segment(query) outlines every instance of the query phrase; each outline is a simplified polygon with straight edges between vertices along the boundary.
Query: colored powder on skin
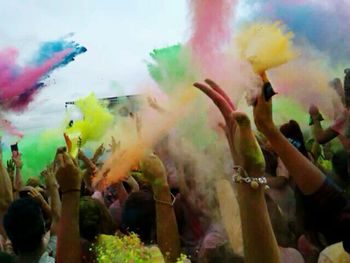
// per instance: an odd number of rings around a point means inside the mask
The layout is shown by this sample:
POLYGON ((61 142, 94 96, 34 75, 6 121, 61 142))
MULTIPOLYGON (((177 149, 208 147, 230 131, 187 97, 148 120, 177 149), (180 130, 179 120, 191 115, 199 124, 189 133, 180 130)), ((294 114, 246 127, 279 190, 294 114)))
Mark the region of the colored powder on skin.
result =
POLYGON ((343 63, 347 63, 350 57, 350 51, 349 47, 350 37, 350 2, 346 0, 325 0, 321 1, 303 0, 296 1, 292 0, 268 0, 245 0, 244 3, 250 6, 254 5, 250 19, 251 18, 255 20, 267 19, 271 20, 282 20, 296 35, 297 40, 302 43, 306 40, 314 47, 328 55, 334 64, 343 63))
POLYGON ((83 99, 79 99, 75 104, 83 116, 83 119, 75 121, 71 127, 67 128, 66 133, 69 136, 75 136, 76 138, 71 138, 72 142, 73 152, 76 152, 77 146, 77 136, 81 138, 81 146, 85 145, 89 141, 97 141, 101 139, 107 131, 108 129, 112 127, 113 121, 113 116, 110 112, 107 107, 102 101, 98 100, 96 96, 93 93, 83 99))
POLYGON ((297 53, 293 47, 292 43, 293 33, 291 32, 286 32, 282 24, 278 22, 272 24, 266 23, 252 24, 243 29, 236 37, 236 42, 239 50, 242 57, 250 62, 257 73, 261 73, 267 70, 281 65, 291 60, 297 56, 297 53))
MULTIPOLYGON (((58 67, 63 66, 74 60, 74 57, 82 52, 83 48, 73 44, 70 41, 64 49, 40 49, 38 54, 34 62, 24 66, 17 65, 18 50, 14 48, 10 48, 0 51, 0 100, 2 105, 2 109, 7 110, 20 111, 24 110, 33 99, 38 92, 40 88, 44 87, 43 81, 47 78, 52 71, 58 67)), ((44 43, 43 46, 48 45, 44 43)))

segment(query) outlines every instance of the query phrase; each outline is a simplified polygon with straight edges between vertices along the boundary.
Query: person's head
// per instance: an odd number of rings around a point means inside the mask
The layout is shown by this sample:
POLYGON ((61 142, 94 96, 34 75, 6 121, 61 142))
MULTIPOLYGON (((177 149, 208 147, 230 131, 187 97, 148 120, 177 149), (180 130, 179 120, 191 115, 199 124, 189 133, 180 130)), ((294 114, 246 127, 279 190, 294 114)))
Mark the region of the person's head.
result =
POLYGON ((0 252, 0 262, 3 263, 14 263, 16 262, 16 258, 13 256, 9 254, 2 252, 0 252))
POLYGON ((112 185, 108 187, 107 187, 105 191, 103 192, 104 202, 106 205, 108 207, 114 203, 118 198, 118 194, 116 189, 116 185, 112 185))
POLYGON ((6 233, 11 241, 16 254, 24 254, 36 251, 42 247, 43 243, 43 238, 46 232, 45 227, 45 222, 42 211, 40 207, 36 201, 27 197, 18 199, 11 204, 7 212, 4 217, 3 223, 6 233))
POLYGON ((113 221, 106 207, 99 201, 91 197, 84 196, 80 199, 79 224, 80 232, 80 236, 90 242, 94 242, 98 235, 103 234, 114 234, 115 230, 115 226, 113 221))
POLYGON ((152 242, 154 240, 154 236, 156 223, 155 202, 153 198, 153 194, 149 191, 138 191, 130 194, 124 204, 122 211, 122 226, 125 231, 129 232, 133 232, 137 234, 143 242, 147 244, 152 242))
POLYGON ((332 164, 333 170, 339 178, 340 179, 345 181, 349 181, 348 170, 348 156, 347 151, 342 149, 334 153, 334 154, 332 158, 332 164))
POLYGON ((296 121, 292 120, 291 120, 287 123, 283 124, 280 128, 281 133, 289 140, 291 144, 299 150, 302 154, 308 158, 308 154, 305 146, 304 139, 301 129, 299 125, 296 121))

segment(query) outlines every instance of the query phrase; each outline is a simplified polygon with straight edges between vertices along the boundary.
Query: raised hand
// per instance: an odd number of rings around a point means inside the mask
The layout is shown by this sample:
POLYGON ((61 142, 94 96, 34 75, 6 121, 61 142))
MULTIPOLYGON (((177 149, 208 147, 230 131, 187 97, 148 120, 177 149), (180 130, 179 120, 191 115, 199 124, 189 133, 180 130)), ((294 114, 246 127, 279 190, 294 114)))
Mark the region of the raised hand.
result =
POLYGON ((156 99, 157 98, 148 97, 147 100, 150 107, 159 112, 165 112, 165 111, 159 104, 156 99))
POLYGON ((92 159, 93 162, 96 163, 100 157, 104 154, 105 150, 104 144, 102 143, 96 150, 92 159))
POLYGON ((28 192, 27 192, 29 196, 35 200, 41 207, 46 206, 48 206, 47 202, 45 200, 41 194, 37 189, 33 187, 28 187, 27 185, 28 192))
POLYGON ((52 189, 50 188, 58 187, 58 185, 57 180, 56 180, 54 171, 53 166, 48 166, 46 169, 41 172, 41 174, 44 178, 45 179, 45 183, 46 187, 52 189))
POLYGON ((56 157, 56 175, 57 181, 60 186, 62 193, 64 193, 70 191, 76 191, 80 190, 81 184, 81 176, 79 168, 76 165, 73 160, 69 155, 69 154, 61 149, 58 149, 56 157))
POLYGON ((8 173, 12 175, 13 177, 14 172, 16 167, 14 161, 11 159, 7 161, 7 169, 8 173))
POLYGON ((17 155, 13 156, 12 155, 12 159, 17 169, 22 169, 23 165, 23 163, 21 158, 21 154, 19 152, 17 155))
POLYGON ((167 183, 166 172, 163 164, 159 157, 154 154, 149 154, 151 155, 146 156, 141 163, 141 169, 143 173, 144 178, 151 184, 153 188, 156 187, 161 187, 168 184, 167 183))
POLYGON ((255 124, 256 124, 257 129, 263 133, 267 132, 272 129, 276 127, 275 126, 273 122, 272 109, 272 102, 271 97, 266 99, 265 94, 267 93, 263 90, 268 87, 264 85, 261 93, 258 97, 255 105, 253 111, 255 124))
POLYGON ((233 103, 228 96, 214 81, 208 79, 204 81, 207 84, 199 83, 195 83, 194 85, 212 99, 224 117, 225 123, 219 124, 224 130, 229 144, 234 163, 243 167, 247 171, 250 176, 261 176, 265 168, 265 162, 260 148, 251 129, 250 121, 248 117, 245 113, 236 111, 233 103))
POLYGON ((310 105, 309 109, 309 113, 311 117, 315 117, 317 118, 320 113, 319 114, 319 110, 317 106, 312 104, 313 105, 310 105))
POLYGON ((111 143, 109 145, 112 152, 113 153, 120 149, 120 146, 121 144, 119 140, 117 143, 115 139, 113 135, 111 138, 111 143))

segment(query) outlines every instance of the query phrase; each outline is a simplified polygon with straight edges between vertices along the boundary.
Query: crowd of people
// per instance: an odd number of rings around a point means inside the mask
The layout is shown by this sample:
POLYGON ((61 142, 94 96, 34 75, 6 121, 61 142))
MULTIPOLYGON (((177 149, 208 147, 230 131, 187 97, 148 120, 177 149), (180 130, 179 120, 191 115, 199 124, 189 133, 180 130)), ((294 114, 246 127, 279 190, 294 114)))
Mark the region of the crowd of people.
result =
MULTIPOLYGON (((212 80, 195 83, 195 87, 211 99, 223 116, 224 123, 219 126, 225 131, 227 142, 227 154, 232 160, 232 172, 228 179, 235 190, 241 224, 241 236, 243 240, 243 253, 236 252, 231 241, 239 238, 223 227, 221 214, 214 216, 209 209, 219 205, 218 195, 213 201, 196 190, 195 170, 190 158, 187 163, 178 162, 175 155, 169 153, 167 137, 161 138, 150 154, 145 155, 136 168, 132 169, 125 180, 110 185, 102 190, 92 183, 94 177, 98 174, 103 163, 101 157, 106 149, 101 144, 91 159, 80 149, 77 156, 70 155, 66 148, 58 145, 57 152, 51 163, 41 174, 43 181, 33 177, 23 183, 21 154, 14 151, 11 160, 5 160, 0 152, 0 262, 44 263, 49 262, 71 263, 86 262, 181 262, 312 263, 335 263, 350 262, 350 213, 349 140, 349 114, 345 111, 330 128, 324 129, 321 124, 322 118, 317 106, 311 105, 309 112, 311 119, 309 137, 293 119, 282 125, 275 125, 271 108, 273 99, 266 91, 271 90, 271 84, 263 74, 260 94, 253 106, 253 115, 257 131, 253 130, 253 123, 245 112, 239 112, 223 89, 212 80), (343 147, 336 150, 329 147, 329 143, 336 138, 340 139, 343 147)), ((113 137, 110 152, 118 151, 118 142, 113 137)), ((343 92, 339 92, 343 102, 347 101, 343 92)), ((229 204, 235 200, 224 200, 229 204)), ((338 79, 337 86, 342 84, 338 79)))

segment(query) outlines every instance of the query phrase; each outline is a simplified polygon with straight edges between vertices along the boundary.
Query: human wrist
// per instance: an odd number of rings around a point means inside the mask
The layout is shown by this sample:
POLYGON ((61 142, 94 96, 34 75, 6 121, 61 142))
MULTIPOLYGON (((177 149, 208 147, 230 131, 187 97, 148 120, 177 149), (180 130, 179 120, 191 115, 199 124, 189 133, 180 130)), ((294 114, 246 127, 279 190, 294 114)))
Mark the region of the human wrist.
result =
POLYGON ((269 124, 271 125, 265 125, 259 129, 265 136, 268 139, 273 138, 271 137, 275 136, 275 134, 279 132, 279 131, 275 125, 274 124, 274 123, 269 124))
POLYGON ((49 183, 51 184, 46 184, 47 189, 50 191, 58 189, 59 187, 58 183, 49 183))
POLYGON ((152 189, 154 193, 155 198, 156 197, 161 195, 165 193, 170 193, 170 189, 169 185, 165 182, 161 182, 163 183, 153 184, 152 185, 152 189))

